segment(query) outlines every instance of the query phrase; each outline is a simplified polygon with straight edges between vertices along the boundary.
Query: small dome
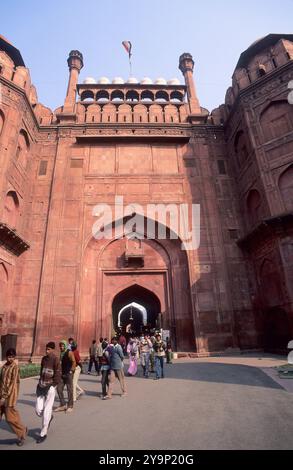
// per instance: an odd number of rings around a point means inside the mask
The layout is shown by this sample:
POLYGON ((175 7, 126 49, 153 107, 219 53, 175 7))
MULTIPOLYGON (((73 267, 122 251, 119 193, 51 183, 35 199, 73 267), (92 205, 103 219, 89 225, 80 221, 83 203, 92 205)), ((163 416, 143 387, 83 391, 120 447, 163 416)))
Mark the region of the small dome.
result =
POLYGON ((133 77, 129 77, 127 81, 128 84, 138 84, 138 82, 137 78, 133 77))
POLYGON ((114 79, 113 77, 112 84, 124 84, 124 82, 123 78, 119 77, 115 77, 114 79))
POLYGON ((98 81, 99 84, 110 84, 110 82, 109 78, 105 77, 100 77, 98 81))
POLYGON ((158 77, 155 81, 155 84, 158 85, 166 85, 167 83, 165 79, 161 77, 159 79, 158 77))
POLYGON ((97 83, 95 79, 92 77, 86 77, 83 82, 83 84, 95 84, 97 83))
POLYGON ((171 78, 173 79, 168 80, 167 84, 170 85, 180 85, 180 83, 179 79, 175 78, 171 78))
POLYGON ((141 81, 140 83, 145 85, 149 85, 154 83, 153 82, 149 77, 144 77, 141 81))

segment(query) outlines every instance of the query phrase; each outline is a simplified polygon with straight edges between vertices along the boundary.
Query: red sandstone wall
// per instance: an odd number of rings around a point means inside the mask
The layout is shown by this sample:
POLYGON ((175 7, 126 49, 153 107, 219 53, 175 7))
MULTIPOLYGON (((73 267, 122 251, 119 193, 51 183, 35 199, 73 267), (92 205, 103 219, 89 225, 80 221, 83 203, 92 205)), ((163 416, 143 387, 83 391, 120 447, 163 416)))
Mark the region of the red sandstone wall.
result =
MULTIPOLYGON (((62 114, 62 107, 54 113, 38 103, 27 72, 22 66, 14 75, 11 60, 2 54, 0 59, 6 63, 1 73, 4 89, 0 123, 0 187, 1 195, 0 218, 15 225, 16 230, 31 246, 18 258, 0 247, 0 273, 2 332, 16 332, 19 336, 18 345, 19 353, 25 355, 41 355, 46 341, 71 336, 77 337, 82 351, 86 352, 92 336, 109 335, 111 331, 111 303, 117 293, 133 283, 140 284, 156 294, 162 306, 164 327, 170 328, 177 338, 177 348, 181 350, 196 350, 199 354, 239 347, 243 349, 261 346, 265 343, 266 315, 267 309, 280 309, 293 334, 292 312, 293 292, 292 232, 286 228, 276 237, 267 232, 264 238, 253 238, 245 248, 237 246, 237 238, 247 236, 263 218, 292 211, 291 167, 292 161, 292 110, 286 103, 287 83, 292 77, 292 62, 283 62, 270 78, 253 76, 255 84, 245 91, 244 75, 235 73, 233 87, 227 95, 227 104, 212 113, 208 124, 192 125, 186 123, 186 113, 175 121, 151 120, 152 113, 138 126, 130 120, 123 122, 110 113, 110 123, 89 107, 86 116, 81 104, 75 105, 76 116, 62 114), (195 203, 201 205, 201 241, 199 249, 185 253, 172 241, 145 243, 145 266, 135 270, 123 266, 124 240, 109 245, 93 240, 91 232, 94 221, 92 210, 98 202, 113 205, 115 195, 124 196, 124 203, 138 202, 144 209, 148 203, 195 203), (7 198, 8 191, 15 191, 19 201, 19 210, 13 214, 11 198, 7 198), (228 117, 225 128, 221 124, 228 117), (244 91, 237 99, 239 89, 244 91), (127 135, 127 142, 120 141, 127 135)), ((289 46, 280 42, 280 57, 289 46)), ((279 337, 284 339, 284 332, 280 330, 279 337)), ((253 60, 250 67, 257 66, 253 60)))

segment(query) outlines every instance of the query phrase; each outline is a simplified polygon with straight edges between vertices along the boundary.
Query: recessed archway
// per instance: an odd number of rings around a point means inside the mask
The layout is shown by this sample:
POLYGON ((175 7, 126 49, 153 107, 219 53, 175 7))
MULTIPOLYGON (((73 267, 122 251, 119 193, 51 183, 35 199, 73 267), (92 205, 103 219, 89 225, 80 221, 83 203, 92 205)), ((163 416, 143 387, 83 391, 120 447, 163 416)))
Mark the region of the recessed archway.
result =
POLYGON ((161 304, 159 298, 151 291, 137 284, 134 284, 118 293, 113 300, 112 306, 113 322, 113 327, 116 332, 120 329, 124 332, 122 333, 129 332, 126 328, 130 326, 132 332, 138 334, 147 329, 155 328, 158 324, 159 315, 161 311, 161 304))
MULTIPOLYGON (((173 350, 182 351, 195 351, 195 334, 191 302, 191 294, 189 286, 189 270, 187 256, 179 236, 174 237, 170 234, 175 233, 169 226, 165 226, 167 234, 165 239, 158 238, 160 222, 141 216, 144 223, 135 228, 142 237, 140 257, 142 261, 139 265, 131 261, 128 256, 131 251, 126 237, 119 238, 103 239, 90 238, 86 245, 83 260, 83 271, 81 291, 78 341, 82 352, 86 351, 92 339, 93 330, 96 336, 110 337, 118 326, 118 315, 122 308, 134 302, 145 307, 148 313, 148 320, 153 328, 160 325, 164 330, 170 331, 173 350), (147 229, 150 222, 155 224, 154 238, 147 237, 147 229), (143 288, 147 293, 147 300, 141 293, 143 288), (148 299, 153 299, 151 305, 147 305, 148 299)), ((132 229, 128 223, 131 216, 126 216, 115 221, 125 235, 132 229)), ((137 316, 141 319, 141 311, 137 309, 137 316)))
POLYGON ((288 343, 292 338, 291 330, 289 321, 288 316, 285 310, 278 307, 267 309, 264 313, 264 347, 265 351, 269 352, 278 353, 286 353, 288 343))

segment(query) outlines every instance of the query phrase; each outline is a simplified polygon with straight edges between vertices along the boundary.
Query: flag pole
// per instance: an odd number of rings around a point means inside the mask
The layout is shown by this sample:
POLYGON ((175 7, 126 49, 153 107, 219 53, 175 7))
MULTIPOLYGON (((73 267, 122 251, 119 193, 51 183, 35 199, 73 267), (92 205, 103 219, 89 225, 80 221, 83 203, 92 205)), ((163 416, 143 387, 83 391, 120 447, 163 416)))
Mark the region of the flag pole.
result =
POLYGON ((129 54, 129 59, 130 73, 130 78, 132 75, 132 65, 131 58, 131 54, 129 54))
POLYGON ((126 51, 127 51, 129 58, 129 64, 130 72, 130 76, 132 76, 132 63, 131 59, 132 53, 131 54, 132 46, 132 45, 130 41, 122 41, 122 44, 126 51))

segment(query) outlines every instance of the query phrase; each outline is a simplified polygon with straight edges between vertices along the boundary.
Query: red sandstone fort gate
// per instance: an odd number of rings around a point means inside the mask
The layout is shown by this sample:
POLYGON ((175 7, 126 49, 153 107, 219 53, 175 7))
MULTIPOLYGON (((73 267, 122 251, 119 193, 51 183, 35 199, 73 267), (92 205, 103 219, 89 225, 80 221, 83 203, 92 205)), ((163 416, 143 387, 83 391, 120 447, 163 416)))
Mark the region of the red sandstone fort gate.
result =
POLYGON ((113 315, 117 314, 118 305, 120 309, 135 301, 146 307, 149 322, 154 327, 159 315, 162 326, 171 331, 174 346, 180 350, 189 351, 195 350, 193 317, 192 312, 187 253, 181 249, 181 239, 151 240, 145 238, 138 240, 124 238, 116 240, 98 240, 91 238, 86 246, 83 258, 78 329, 78 336, 81 349, 86 350, 93 337, 100 335, 109 337, 113 330, 113 315))
POLYGON ((293 105, 288 102, 288 84, 293 78, 293 34, 271 34, 253 43, 239 58, 224 104, 210 112, 200 105, 193 76, 194 60, 188 52, 179 57, 179 67, 185 81, 130 77, 126 80, 88 77, 79 83, 79 74, 84 65, 82 53, 72 50, 68 56, 69 78, 64 105, 52 110, 40 103, 20 52, 4 38, 0 36, 0 322, 0 334, 18 334, 17 348, 20 358, 42 356, 46 342, 72 336, 78 339, 80 350, 85 354, 94 336, 111 336, 112 328, 129 320, 129 305, 136 309, 134 313, 137 322, 160 323, 171 332, 174 349, 202 354, 264 348, 276 352, 286 350, 288 338, 293 338, 293 105), (126 205, 135 201, 144 208, 149 204, 201 205, 200 246, 187 252, 180 250, 180 240, 147 239, 144 232, 140 241, 121 239, 97 240, 92 236, 93 208, 102 202, 114 207, 116 195, 124 196, 126 205))

